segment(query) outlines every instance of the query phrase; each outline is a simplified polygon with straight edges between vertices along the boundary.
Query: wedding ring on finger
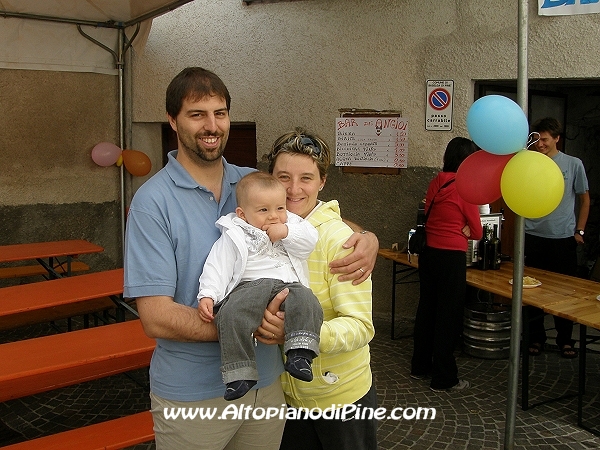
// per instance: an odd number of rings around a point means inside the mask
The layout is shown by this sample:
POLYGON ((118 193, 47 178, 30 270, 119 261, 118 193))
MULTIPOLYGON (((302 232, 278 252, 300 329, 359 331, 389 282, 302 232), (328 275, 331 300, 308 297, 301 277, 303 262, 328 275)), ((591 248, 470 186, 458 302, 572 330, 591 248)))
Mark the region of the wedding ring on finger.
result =
POLYGON ((272 333, 272 337, 271 338, 272 340, 275 339, 275 335, 276 334, 272 333))
POLYGON ((357 269, 363 274, 365 274, 365 271, 361 268, 357 269))

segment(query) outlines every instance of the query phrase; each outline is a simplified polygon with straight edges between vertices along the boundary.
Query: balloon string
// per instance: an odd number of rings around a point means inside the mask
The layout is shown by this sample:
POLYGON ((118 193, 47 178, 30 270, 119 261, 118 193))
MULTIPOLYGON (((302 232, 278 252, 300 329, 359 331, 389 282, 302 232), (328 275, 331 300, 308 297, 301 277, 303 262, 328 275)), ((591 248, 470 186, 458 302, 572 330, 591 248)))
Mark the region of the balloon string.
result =
POLYGON ((533 132, 528 135, 528 138, 526 148, 528 149, 539 141, 540 137, 540 134, 537 132, 533 132), (533 136, 536 135, 538 136, 533 136))

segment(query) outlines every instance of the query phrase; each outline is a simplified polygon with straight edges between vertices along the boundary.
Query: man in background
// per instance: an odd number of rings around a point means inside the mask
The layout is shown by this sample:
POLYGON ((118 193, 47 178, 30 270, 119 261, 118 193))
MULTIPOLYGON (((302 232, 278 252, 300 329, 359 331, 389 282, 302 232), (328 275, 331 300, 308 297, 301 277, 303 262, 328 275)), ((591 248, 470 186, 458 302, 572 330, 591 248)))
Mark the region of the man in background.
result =
MULTIPOLYGON (((588 182, 582 160, 565 154, 556 148, 562 132, 562 125, 555 118, 545 118, 537 121, 531 126, 531 131, 540 134, 534 136, 539 139, 535 144, 535 150, 551 158, 560 167, 565 183, 565 190, 559 206, 550 214, 541 218, 525 220, 525 265, 577 277, 577 246, 584 244, 584 232, 589 212, 590 202, 588 182), (578 197, 579 205, 577 214, 575 214, 575 205, 578 197)), ((546 339, 544 324, 544 316, 542 310, 531 307, 530 312, 529 355, 536 356, 541 353, 546 339)), ((556 343, 563 358, 574 358, 578 355, 572 339, 573 321, 554 316, 554 321, 557 332, 556 343)))

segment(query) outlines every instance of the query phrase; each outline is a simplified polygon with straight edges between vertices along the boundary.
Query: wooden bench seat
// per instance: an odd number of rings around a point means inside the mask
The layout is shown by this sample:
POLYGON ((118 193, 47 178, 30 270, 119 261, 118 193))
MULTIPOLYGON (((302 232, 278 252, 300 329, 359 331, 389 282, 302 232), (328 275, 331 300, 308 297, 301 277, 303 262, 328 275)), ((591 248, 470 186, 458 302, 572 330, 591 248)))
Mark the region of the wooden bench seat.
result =
MULTIPOLYGON (((43 266, 39 264, 34 265, 6 267, 0 268, 0 279, 19 278, 35 276, 48 276, 48 271, 43 266)), ((73 273, 89 271, 90 267, 82 261, 71 261, 71 272, 73 273)), ((54 267, 55 271, 60 274, 65 274, 67 271, 67 265, 65 264, 54 267)))
POLYGON ((140 413, 55 434, 3 447, 2 450, 62 450, 66 449, 89 450, 122 449, 126 447, 153 440, 154 436, 152 414, 148 411, 140 413))
MULTIPOLYGON (((50 321, 65 313, 68 309, 92 312, 98 303, 97 300, 93 306, 88 301, 121 295, 123 291, 123 268, 112 270, 20 285, 0 288, 0 329, 7 327, 21 319, 25 322, 32 317, 42 318, 47 314, 46 320, 50 321)), ((99 303, 105 304, 105 300, 99 303)))
MULTIPOLYGON (((115 302, 109 297, 103 297, 96 299, 92 299, 81 302, 42 309, 6 316, 0 316, 0 331, 11 329, 34 324, 46 323, 78 316, 84 316, 110 310, 116 307, 115 302)), ((84 325, 87 327, 87 320, 84 325)))
POLYGON ((148 366, 155 346, 155 341, 145 335, 140 320, 136 319, 87 329, 7 343, 0 346, 0 402, 43 392, 148 366))

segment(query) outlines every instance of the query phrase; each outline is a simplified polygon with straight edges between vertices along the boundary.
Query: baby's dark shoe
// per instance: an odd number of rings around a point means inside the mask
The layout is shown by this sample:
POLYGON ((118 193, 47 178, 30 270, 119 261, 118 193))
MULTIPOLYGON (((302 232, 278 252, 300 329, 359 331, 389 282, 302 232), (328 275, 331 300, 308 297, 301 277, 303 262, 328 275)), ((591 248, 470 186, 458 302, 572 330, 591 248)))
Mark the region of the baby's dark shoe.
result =
POLYGON ((289 350, 287 354, 287 359, 284 366, 285 369, 290 375, 299 380, 309 382, 313 380, 313 375, 311 366, 314 355, 313 351, 302 349, 289 350))
POLYGON ((258 381, 252 380, 238 380, 226 384, 226 391, 224 395, 224 400, 231 401, 243 397, 258 381))

